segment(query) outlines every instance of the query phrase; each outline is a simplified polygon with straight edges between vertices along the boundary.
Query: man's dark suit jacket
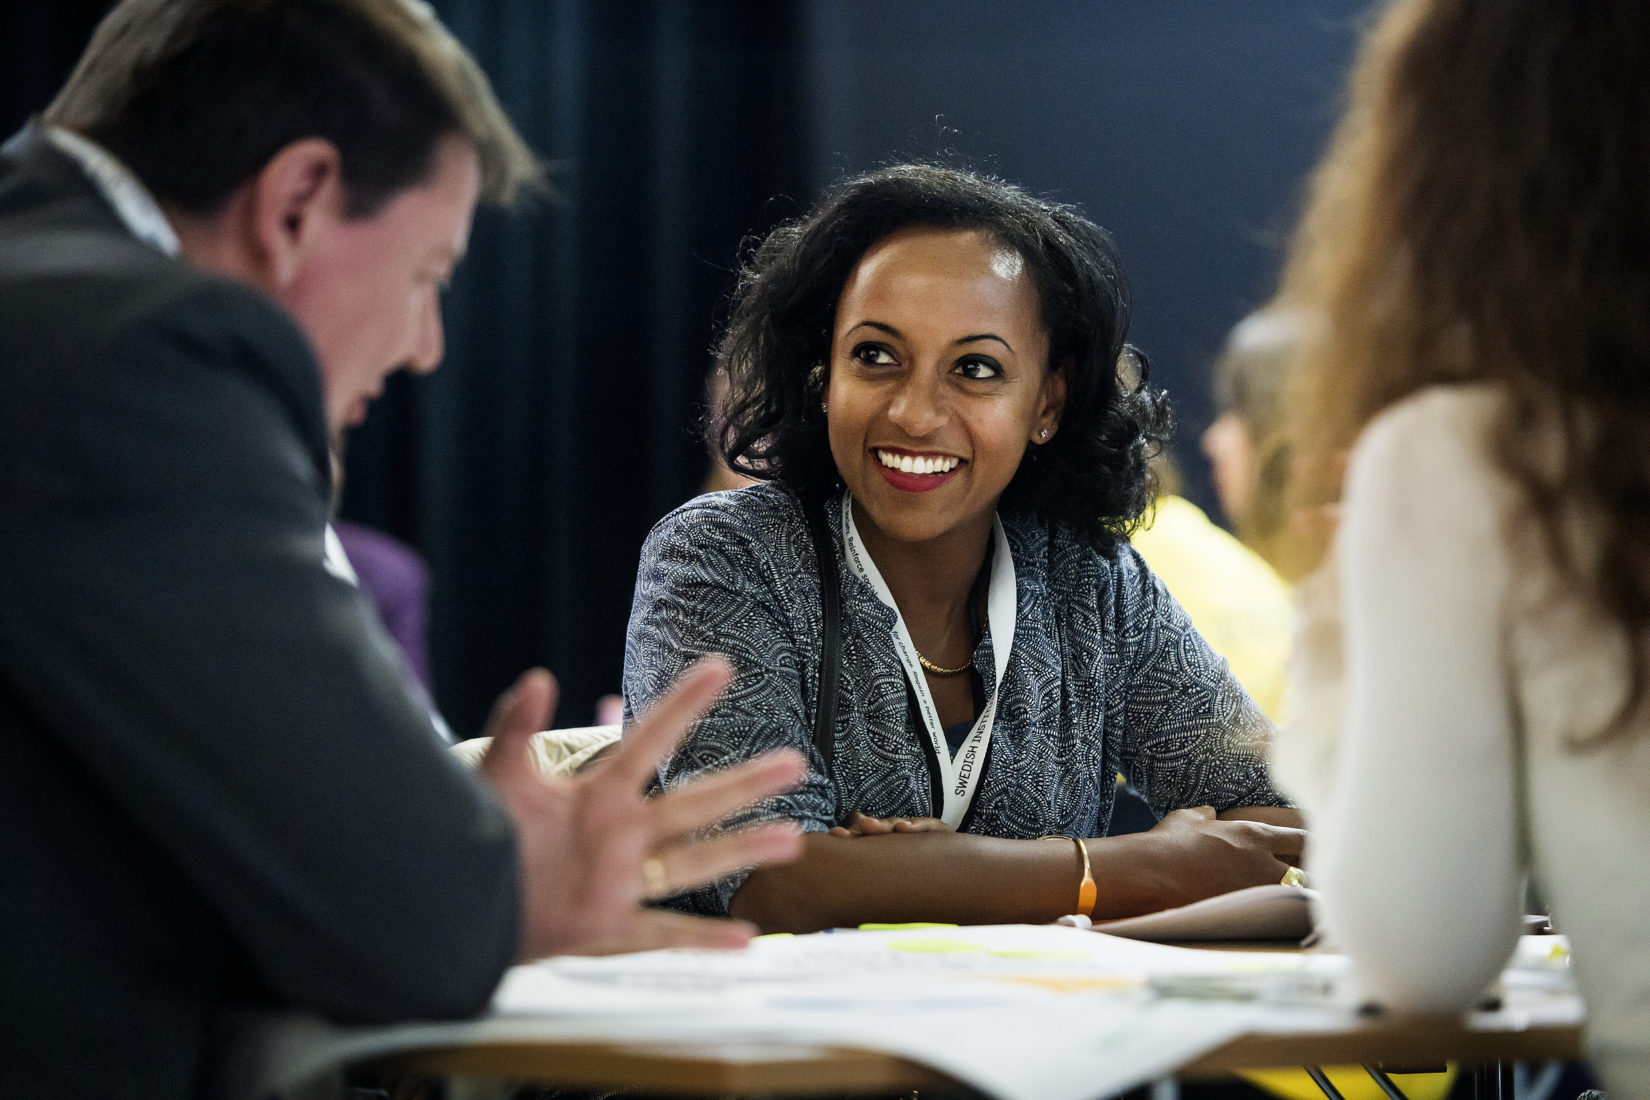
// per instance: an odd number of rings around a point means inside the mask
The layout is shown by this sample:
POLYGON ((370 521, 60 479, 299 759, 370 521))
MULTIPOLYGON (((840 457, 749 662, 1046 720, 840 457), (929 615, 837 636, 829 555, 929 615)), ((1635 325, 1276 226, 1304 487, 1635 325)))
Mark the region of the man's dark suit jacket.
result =
POLYGON ((517 946, 518 901, 513 831, 496 801, 436 744, 425 712, 408 698, 398 661, 361 596, 322 568, 330 476, 317 366, 303 335, 283 312, 253 290, 205 275, 134 240, 75 165, 31 128, 0 149, 0 1093, 9 1096, 191 1096, 202 1091, 215 1011, 246 992, 353 1021, 468 1014, 482 1007, 517 946))

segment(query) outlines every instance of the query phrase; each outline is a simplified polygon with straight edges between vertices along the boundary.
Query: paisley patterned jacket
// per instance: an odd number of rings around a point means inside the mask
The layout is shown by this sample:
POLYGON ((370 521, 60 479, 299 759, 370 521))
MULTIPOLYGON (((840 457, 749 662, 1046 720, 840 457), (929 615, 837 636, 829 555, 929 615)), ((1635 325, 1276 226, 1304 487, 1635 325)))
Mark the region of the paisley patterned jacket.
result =
MULTIPOLYGON (((697 723, 659 773, 665 787, 782 745, 805 751, 811 764, 803 787, 755 806, 739 820, 791 819, 807 831, 827 830, 853 809, 873 815, 938 816, 936 768, 892 642, 894 614, 843 560, 839 503, 825 508, 841 585, 843 629, 834 754, 829 773, 812 742, 822 647, 819 573, 806 518, 797 499, 772 483, 695 498, 658 522, 643 547, 626 644, 623 684, 627 720, 650 705, 689 663, 706 654, 725 654, 736 667, 735 681, 711 712, 697 723)), ((1124 545, 1110 561, 1073 533, 1023 516, 1002 516, 1017 575, 1018 622, 992 739, 963 832, 1028 839, 1051 833, 1096 837, 1108 830, 1117 772, 1127 776, 1158 813, 1189 806, 1289 805, 1269 780, 1264 759, 1273 727, 1134 550, 1124 545)), ((742 873, 679 900, 686 908, 720 915, 743 880, 742 873)), ((991 633, 987 630, 973 658, 987 695, 995 688, 991 633)))

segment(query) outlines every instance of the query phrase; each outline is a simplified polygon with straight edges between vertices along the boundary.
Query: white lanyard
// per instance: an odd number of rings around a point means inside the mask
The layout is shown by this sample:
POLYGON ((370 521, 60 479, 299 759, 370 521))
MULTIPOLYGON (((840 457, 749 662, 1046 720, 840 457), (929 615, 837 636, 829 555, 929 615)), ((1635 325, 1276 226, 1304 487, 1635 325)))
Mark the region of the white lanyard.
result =
POLYGON ((994 717, 1013 641, 1017 616, 1017 595, 1015 574, 1009 544, 999 519, 992 517, 995 546, 987 604, 987 628, 992 632, 995 681, 993 691, 966 740, 953 758, 914 645, 901 613, 880 572, 863 545, 852 516, 850 494, 844 493, 842 500, 842 523, 846 555, 855 573, 870 583, 880 601, 895 611, 895 623, 891 632, 895 650, 916 696, 941 777, 943 796, 942 819, 954 828, 959 825, 973 801, 992 732, 994 717))

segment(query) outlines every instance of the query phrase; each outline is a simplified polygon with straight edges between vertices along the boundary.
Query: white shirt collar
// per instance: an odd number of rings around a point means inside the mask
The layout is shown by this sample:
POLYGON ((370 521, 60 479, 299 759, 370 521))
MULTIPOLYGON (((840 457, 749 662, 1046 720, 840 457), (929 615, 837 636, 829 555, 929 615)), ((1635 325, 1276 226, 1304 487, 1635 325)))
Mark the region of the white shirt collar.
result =
POLYGON ((325 527, 323 565, 332 575, 356 587, 360 587, 360 582, 340 537, 330 522, 325 527))
POLYGON ((174 230, 149 191, 127 167, 107 150, 83 136, 58 127, 48 126, 42 128, 46 138, 61 152, 77 163, 135 238, 174 258, 180 254, 180 243, 174 230))

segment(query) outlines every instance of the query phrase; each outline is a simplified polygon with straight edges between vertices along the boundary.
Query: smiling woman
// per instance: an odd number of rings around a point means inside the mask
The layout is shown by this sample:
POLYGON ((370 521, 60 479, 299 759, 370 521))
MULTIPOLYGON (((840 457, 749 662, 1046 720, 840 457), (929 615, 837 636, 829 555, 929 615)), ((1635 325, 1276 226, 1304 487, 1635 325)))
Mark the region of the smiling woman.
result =
POLYGON ((696 654, 727 653, 738 670, 734 686, 660 774, 666 787, 781 743, 809 750, 812 769, 803 789, 752 808, 751 819, 794 819, 809 833, 802 861, 731 878, 682 904, 749 917, 769 929, 801 930, 873 920, 1040 921, 1073 911, 1118 917, 1281 878, 1302 847, 1297 817, 1269 783, 1262 758, 1271 727, 1125 540, 1150 499, 1146 460, 1167 429, 1167 405, 1127 340, 1128 291, 1106 234, 1077 212, 991 179, 933 166, 899 166, 845 182, 809 217, 778 229, 756 248, 743 272, 718 360, 730 383, 717 434, 730 466, 770 483, 698 499, 660 522, 644 549, 625 656, 626 713, 641 711, 696 654), (1116 773, 1126 773, 1165 818, 1148 834, 1107 838, 1116 773), (839 637, 827 637, 822 600, 832 578, 841 595, 839 637), (824 656, 838 654, 837 691, 821 700, 824 656), (836 719, 818 746, 811 735, 821 708, 836 719), (1025 843, 1054 834, 1067 844, 1025 843))

